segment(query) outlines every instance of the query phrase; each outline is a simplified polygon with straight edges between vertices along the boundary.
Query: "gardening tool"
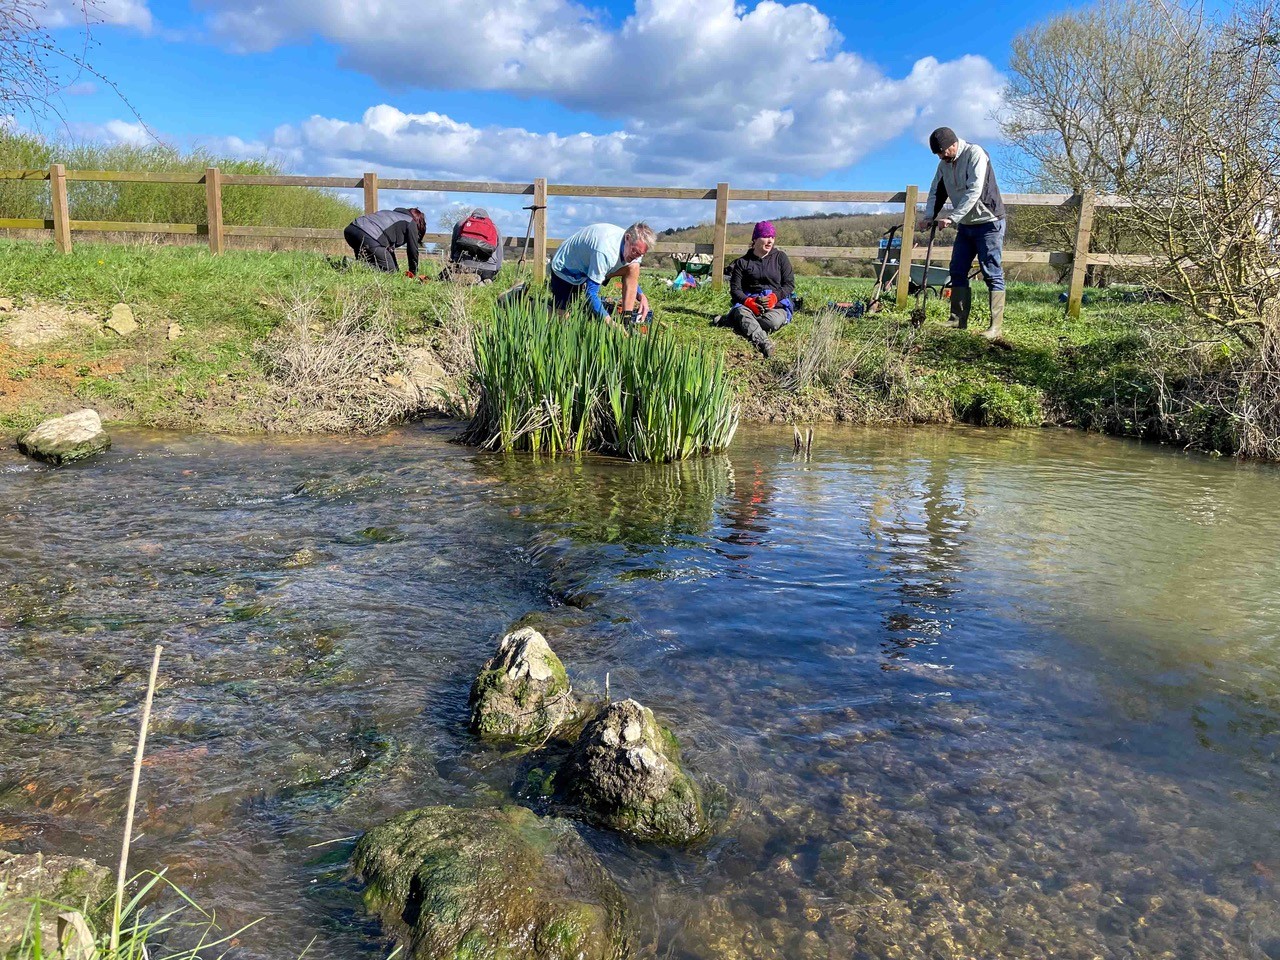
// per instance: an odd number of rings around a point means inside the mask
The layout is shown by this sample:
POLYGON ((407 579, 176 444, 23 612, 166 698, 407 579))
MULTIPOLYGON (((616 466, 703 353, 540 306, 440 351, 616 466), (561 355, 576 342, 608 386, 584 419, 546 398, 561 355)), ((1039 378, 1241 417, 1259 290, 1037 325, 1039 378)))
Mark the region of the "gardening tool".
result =
POLYGON ((882 242, 879 270, 876 283, 870 297, 865 303, 865 313, 875 313, 880 311, 883 306, 881 299, 885 291, 885 277, 886 269, 892 257, 894 235, 901 229, 901 224, 895 224, 885 233, 882 242))
POLYGON ((922 326, 926 317, 925 299, 927 294, 929 271, 931 264, 932 250, 937 229, 937 223, 936 218, 931 224, 927 248, 924 274, 917 291, 917 305, 910 315, 911 326, 918 328, 922 326))
POLYGON ((527 257, 529 246, 531 240, 532 222, 536 211, 546 209, 546 205, 540 205, 532 204, 521 208, 529 211, 529 217, 521 255, 517 264, 522 266, 527 257))
POLYGON ((653 311, 649 310, 644 317, 640 316, 639 307, 620 314, 621 325, 627 330, 639 333, 648 333, 654 317, 653 311))

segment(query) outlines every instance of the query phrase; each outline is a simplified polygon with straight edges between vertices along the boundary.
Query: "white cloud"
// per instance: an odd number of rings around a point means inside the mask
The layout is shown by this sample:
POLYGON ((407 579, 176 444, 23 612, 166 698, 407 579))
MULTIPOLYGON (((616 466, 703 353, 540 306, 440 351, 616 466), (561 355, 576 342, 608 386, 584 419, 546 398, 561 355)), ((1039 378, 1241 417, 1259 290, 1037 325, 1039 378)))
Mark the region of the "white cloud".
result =
MULTIPOLYGON (((767 0, 748 10, 726 0, 638 0, 634 13, 615 28, 574 0, 512 0, 483 10, 443 0, 411 5, 341 0, 201 0, 213 32, 238 50, 265 50, 318 35, 338 46, 342 63, 395 88, 490 90, 539 98, 615 120, 618 130, 599 137, 546 139, 545 162, 563 154, 562 167, 580 166, 586 156, 603 162, 606 171, 668 179, 742 177, 755 182, 773 182, 779 173, 807 178, 843 169, 898 135, 947 122, 968 138, 981 139, 996 132, 989 116, 1000 96, 1001 78, 989 61, 972 55, 942 64, 930 56, 918 62, 907 77, 896 80, 856 54, 841 50, 843 39, 826 15, 809 3, 786 5, 767 0), (941 103, 949 105, 944 118, 935 112, 941 103)), ((357 136, 368 148, 381 133, 384 152, 403 154, 391 142, 474 147, 481 141, 534 149, 525 131, 448 131, 449 118, 426 113, 409 122, 388 113, 395 130, 375 128, 367 113, 362 127, 334 126, 327 135, 357 136)))
POLYGON ((73 139, 104 143, 116 143, 137 146, 153 145, 157 142, 145 125, 139 122, 131 122, 118 119, 114 119, 101 123, 68 123, 67 130, 73 139))
MULTIPOLYGON (((518 128, 473 126, 437 113, 411 114, 385 104, 368 109, 358 122, 315 116, 299 124, 280 126, 264 139, 253 141, 232 137, 203 142, 212 152, 240 158, 267 158, 294 172, 325 176, 358 176, 365 170, 376 170, 382 178, 485 180, 527 183, 535 174, 547 177, 551 182, 708 185, 727 174, 731 159, 712 163, 689 179, 674 179, 646 164, 653 146, 644 134, 562 135, 535 133, 518 128)), ((600 221, 627 223, 644 217, 659 229, 711 220, 715 209, 710 201, 651 201, 558 197, 550 200, 549 231, 559 237, 584 224, 600 221)), ((427 211, 430 224, 457 207, 486 206, 505 233, 522 236, 526 226, 529 196, 386 192, 381 201, 385 205, 417 205, 427 211)), ((734 202, 729 205, 731 220, 752 220, 809 213, 851 211, 866 205, 799 203, 777 204, 734 202)), ((770 127, 786 123, 785 116, 768 116, 759 122, 770 127)), ((932 166, 926 161, 922 169, 927 174, 932 166)))
POLYGON ((72 96, 87 96, 92 95, 98 92, 98 88, 96 84, 91 81, 82 81, 73 83, 66 87, 63 93, 72 96))
POLYGON ((37 18, 43 27, 50 29, 91 27, 98 24, 128 27, 144 32, 150 32, 155 24, 146 0, 46 0, 43 10, 37 11, 37 18))

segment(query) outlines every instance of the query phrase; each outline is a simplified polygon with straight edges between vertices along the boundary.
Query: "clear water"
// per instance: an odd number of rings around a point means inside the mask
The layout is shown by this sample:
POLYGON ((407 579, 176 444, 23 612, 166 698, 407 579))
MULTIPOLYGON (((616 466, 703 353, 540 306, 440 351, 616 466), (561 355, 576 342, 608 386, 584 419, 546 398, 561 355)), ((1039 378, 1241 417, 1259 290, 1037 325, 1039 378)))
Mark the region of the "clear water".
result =
POLYGON ((1058 431, 819 429, 812 461, 793 460, 789 429, 745 429, 728 457, 665 467, 489 455, 448 444, 450 427, 411 427, 377 439, 280 442, 121 431, 108 455, 58 472, 0 454, 0 847, 116 857, 141 694, 154 643, 165 644, 132 864, 164 868, 228 928, 264 916, 241 940, 240 956, 314 957, 379 957, 384 949, 344 871, 352 835, 410 806, 502 803, 529 761, 478 745, 465 733, 468 684, 506 626, 531 611, 546 612, 546 633, 583 690, 640 698, 676 730, 696 775, 732 800, 717 839, 693 851, 660 851, 585 831, 632 902, 640 957, 1280 957, 1280 803, 1275 790, 1280 727, 1279 471, 1058 431))

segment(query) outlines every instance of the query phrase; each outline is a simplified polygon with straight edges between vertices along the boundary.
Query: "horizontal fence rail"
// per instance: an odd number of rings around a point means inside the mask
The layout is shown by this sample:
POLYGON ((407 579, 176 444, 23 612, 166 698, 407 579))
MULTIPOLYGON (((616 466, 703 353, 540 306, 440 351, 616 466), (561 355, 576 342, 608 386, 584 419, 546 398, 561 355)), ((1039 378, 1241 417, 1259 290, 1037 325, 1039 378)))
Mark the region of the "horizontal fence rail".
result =
MULTIPOLYGON (((365 213, 377 211, 379 190, 531 196, 530 236, 506 238, 505 251, 529 251, 535 282, 545 282, 547 253, 564 241, 545 234, 548 197, 610 198, 712 201, 715 207, 712 243, 657 242, 653 252, 667 254, 712 254, 712 285, 722 286, 727 243, 729 201, 902 204, 903 218, 896 298, 899 308, 907 305, 911 263, 924 259, 925 248, 917 244, 914 231, 921 196, 917 185, 898 191, 734 189, 724 182, 713 188, 567 184, 550 184, 544 179, 516 183, 385 178, 369 171, 358 177, 226 174, 213 166, 202 172, 67 170, 60 164, 51 164, 47 170, 0 170, 0 180, 49 182, 52 218, 0 218, 0 229, 49 230, 60 252, 70 252, 72 231, 110 232, 207 236, 212 252, 222 253, 227 237, 341 241, 343 229, 233 225, 222 222, 222 191, 225 186, 292 186, 331 189, 362 189, 365 213), (68 182, 183 184, 205 187, 207 222, 202 224, 72 220, 68 201, 68 182)), ((1098 208, 1129 207, 1125 198, 1087 192, 1082 195, 1050 194, 1005 194, 1006 205, 1056 207, 1073 210, 1077 224, 1073 251, 1004 250, 1004 262, 1071 266, 1067 313, 1078 315, 1088 265, 1138 267, 1155 265, 1159 259, 1148 255, 1091 253, 1090 244, 1094 214, 1098 208)), ((789 255, 806 258, 876 260, 882 255, 878 247, 787 246, 789 255)), ((449 233, 427 233, 425 241, 444 244, 450 240, 449 233)), ((951 248, 933 248, 935 261, 949 262, 951 248)))

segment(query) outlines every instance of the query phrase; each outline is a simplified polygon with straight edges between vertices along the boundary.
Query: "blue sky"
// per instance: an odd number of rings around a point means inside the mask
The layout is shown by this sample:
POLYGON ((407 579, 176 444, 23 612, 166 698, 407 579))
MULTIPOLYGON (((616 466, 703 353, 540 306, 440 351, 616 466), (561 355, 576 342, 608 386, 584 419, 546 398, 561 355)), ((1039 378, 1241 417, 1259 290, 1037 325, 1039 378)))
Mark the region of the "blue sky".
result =
MULTIPOLYGON (((499 7, 432 0, 411 4, 317 0, 96 0, 91 62, 116 83, 152 132, 178 146, 200 144, 231 155, 270 157, 296 173, 357 175, 368 168, 389 176, 522 180, 541 175, 558 182, 712 185, 721 178, 741 187, 897 189, 909 182, 926 185, 934 164, 923 143, 930 128, 947 122, 963 135, 998 150, 995 114, 1010 40, 1018 31, 1066 7, 1041 0, 966 0, 910 6, 822 0, 812 4, 767 2, 735 7, 730 0, 612 0, 602 5, 569 0, 507 0, 499 7)), ((146 136, 125 104, 101 83, 80 83, 63 98, 67 128, 75 137, 138 140, 146 136)), ((69 46, 75 43, 74 0, 48 0, 47 22, 69 46)), ((660 227, 708 218, 699 205, 664 204, 647 213, 660 227)), ((631 216, 631 204, 564 204, 563 218, 631 216)), ((512 205, 492 201, 509 227, 520 217, 512 205)), ((742 207, 730 216, 744 220, 757 213, 742 207)), ((431 197, 435 206, 470 198, 431 197)), ((46 133, 67 132, 46 119, 46 133)))

